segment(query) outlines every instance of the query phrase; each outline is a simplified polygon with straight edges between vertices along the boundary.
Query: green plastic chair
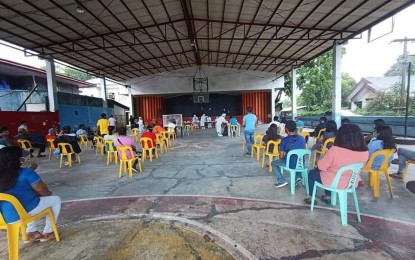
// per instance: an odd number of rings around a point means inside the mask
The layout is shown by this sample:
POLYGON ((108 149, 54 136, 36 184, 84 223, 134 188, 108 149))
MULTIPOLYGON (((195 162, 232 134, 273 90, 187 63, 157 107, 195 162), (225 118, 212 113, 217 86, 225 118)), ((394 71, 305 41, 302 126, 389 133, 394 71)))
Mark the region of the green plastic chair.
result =
POLYGON ((347 194, 352 192, 358 221, 361 222, 356 190, 356 181, 358 174, 363 167, 365 163, 357 163, 349 165, 345 166, 339 169, 330 187, 326 186, 323 184, 316 182, 315 181, 314 186, 313 193, 311 203, 311 211, 313 211, 315 198, 316 194, 316 188, 319 187, 326 190, 330 190, 332 192, 331 197, 331 201, 332 205, 336 205, 336 199, 337 193, 339 196, 339 203, 341 219, 342 226, 348 226, 347 215, 347 194), (348 171, 352 171, 352 173, 347 187, 343 190, 337 188, 339 180, 342 175, 348 171))
POLYGON ((307 155, 309 160, 311 157, 311 150, 305 149, 295 149, 290 151, 289 151, 286 156, 286 165, 284 166, 280 166, 281 168, 281 172, 288 171, 290 172, 290 181, 291 195, 295 194, 295 180, 296 174, 297 172, 301 172, 302 176, 302 184, 305 185, 307 194, 309 190, 308 185, 308 170, 307 165, 308 167, 307 157, 307 155), (292 169, 289 167, 291 156, 297 156, 296 168, 292 169))

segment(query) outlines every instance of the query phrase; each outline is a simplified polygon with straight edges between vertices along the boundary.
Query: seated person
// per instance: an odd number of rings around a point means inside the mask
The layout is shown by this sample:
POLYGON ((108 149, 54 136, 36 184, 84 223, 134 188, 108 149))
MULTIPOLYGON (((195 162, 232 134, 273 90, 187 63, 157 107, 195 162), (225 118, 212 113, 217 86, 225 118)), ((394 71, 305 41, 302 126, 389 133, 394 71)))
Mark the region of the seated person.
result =
POLYGON ((231 115, 229 121, 230 125, 239 125, 238 121, 237 120, 237 119, 232 116, 231 115))
MULTIPOLYGON (((279 129, 277 125, 275 124, 271 124, 263 138, 262 141, 263 144, 267 145, 268 141, 276 141, 283 138, 277 133, 279 133, 279 129)), ((272 145, 271 144, 269 152, 272 153, 274 149, 274 146, 272 145)), ((268 160, 268 157, 266 157, 266 160, 268 160)), ((268 163, 269 162, 265 163, 268 164, 268 163)))
POLYGON ((25 128, 19 128, 18 133, 19 134, 15 136, 16 141, 18 139, 28 140, 27 141, 31 142, 32 146, 39 149, 38 150, 37 157, 45 157, 46 155, 41 154, 44 152, 45 152, 46 145, 43 143, 36 143, 32 142, 32 136, 26 132, 25 128))
POLYGON ((278 120, 278 116, 274 116, 273 121, 268 125, 271 126, 273 124, 277 125, 277 127, 281 127, 281 124, 278 120))
POLYGON ((324 128, 326 128, 326 126, 327 118, 323 116, 324 117, 320 117, 319 122, 319 123, 313 132, 310 133, 310 136, 315 137, 317 137, 319 133, 320 130, 324 128))
MULTIPOLYGON (((282 139, 280 144, 279 157, 280 159, 271 162, 273 172, 275 176, 276 180, 276 184, 274 185, 277 189, 285 186, 289 183, 285 179, 283 175, 279 166, 286 166, 286 154, 290 151, 296 149, 305 149, 305 141, 304 137, 295 133, 296 128, 296 124, 293 120, 288 120, 286 124, 285 129, 287 136, 282 139)), ((290 158, 289 167, 294 169, 296 164, 297 159, 294 155, 290 158)), ((301 173, 296 173, 296 182, 301 182, 301 173)))
POLYGON ((12 143, 9 138, 8 136, 9 134, 8 128, 6 127, 0 127, 0 145, 7 146, 11 146, 12 144, 12 143))
POLYGON ((150 148, 155 147, 157 139, 157 137, 155 133, 153 131, 153 127, 152 125, 148 125, 146 130, 147 131, 143 133, 141 137, 147 137, 152 139, 152 143, 149 144, 149 146, 150 148))
POLYGON ((85 126, 84 124, 80 124, 79 127, 79 128, 76 132, 76 136, 79 138, 80 135, 85 135, 83 136, 87 137, 87 131, 85 130, 85 126))
MULTIPOLYGON (((382 126, 378 126, 375 131, 376 138, 371 141, 368 146, 369 154, 369 158, 377 151, 385 149, 396 149, 396 145, 395 140, 393 136, 391 127, 384 125, 382 126)), ((383 156, 377 156, 374 161, 372 165, 372 169, 375 170, 379 170, 384 159, 383 156)), ((389 157, 389 166, 393 158, 393 156, 392 155, 390 159, 389 157)))
MULTIPOLYGON (((365 145, 363 136, 359 127, 354 124, 347 124, 340 127, 333 146, 318 162, 318 169, 309 170, 308 178, 309 192, 310 197, 303 199, 305 203, 310 204, 315 182, 321 183, 327 186, 331 186, 333 181, 336 176, 339 169, 344 166, 356 163, 366 163, 368 156, 367 146, 365 145)), ((350 179, 350 173, 348 179, 344 174, 340 179, 338 186, 339 189, 346 189, 350 179)), ((331 192, 326 190, 324 195, 320 198, 326 203, 330 203, 331 199, 331 192)))
POLYGON ((48 130, 48 134, 45 136, 46 140, 55 140, 57 137, 56 129, 55 128, 51 128, 48 130))
POLYGON ((21 128, 22 129, 26 130, 26 132, 29 132, 27 125, 27 122, 25 121, 21 121, 19 127, 18 128, 18 132, 21 128))
POLYGON ((385 121, 382 119, 375 119, 373 122, 373 131, 372 133, 365 136, 365 140, 366 144, 370 144, 369 143, 371 140, 376 138, 376 129, 379 125, 380 126, 386 125, 385 121))
MULTIPOLYGON (((337 133, 337 125, 335 121, 331 120, 328 120, 326 124, 326 130, 316 143, 312 146, 311 150, 313 151, 317 149, 320 150, 321 150, 323 145, 325 141, 329 138, 335 137, 337 133)), ((331 144, 330 143, 328 148, 329 148, 333 145, 331 144)))
POLYGON ((153 129, 153 132, 156 133, 160 133, 164 131, 164 128, 157 124, 156 124, 153 129))
MULTIPOLYGON (((118 131, 118 136, 115 140, 114 143, 115 147, 123 145, 130 146, 132 149, 134 153, 133 156, 135 156, 142 157, 139 155, 137 155, 135 141, 131 138, 126 135, 127 133, 127 131, 125 127, 120 127, 122 128, 118 128, 117 133, 118 131)), ((137 167, 138 162, 136 159, 133 163, 132 168, 133 171, 138 172, 139 172, 139 168, 138 170, 137 167)), ((127 150, 127 158, 131 159, 133 157, 132 156, 127 150)), ((122 152, 118 151, 118 157, 121 158, 121 153, 122 152)))
POLYGON ((407 160, 415 160, 415 151, 412 151, 408 149, 402 148, 398 148, 397 155, 398 153, 398 157, 397 159, 393 159, 391 163, 394 164, 398 164, 399 166, 398 171, 395 173, 390 174, 390 176, 394 178, 401 179, 403 178, 403 172, 405 168, 407 160))
POLYGON ((295 117, 296 126, 298 127, 302 127, 302 129, 305 125, 303 121, 301 121, 299 116, 295 117))
MULTIPOLYGON (((55 146, 59 147, 58 146, 59 143, 70 143, 75 153, 78 154, 82 151, 78 143, 79 140, 75 134, 71 132, 71 127, 69 126, 65 126, 61 129, 64 129, 59 134, 54 142, 55 146)), ((61 150, 53 152, 55 156, 57 156, 62 152, 61 150)), ((75 154, 72 155, 72 160, 75 160, 76 158, 75 154)), ((64 163, 67 164, 67 162, 64 163)))
POLYGON ((350 119, 346 118, 342 118, 341 121, 341 126, 345 124, 349 124, 350 123, 350 119))
MULTIPOLYGON (((20 158, 22 157, 22 153, 21 149, 15 146, 10 146, 0 149, 0 175, 3 176, 0 180, 0 192, 12 195, 20 202, 25 210, 32 216, 39 213, 47 208, 51 208, 56 222, 60 213, 61 205, 61 199, 57 196, 51 196, 52 193, 47 186, 41 179, 39 175, 31 168, 21 168, 20 158)), ((29 242, 36 241, 45 242, 55 238, 50 219, 47 214, 43 232, 39 232, 37 226, 39 220, 32 222, 27 225, 26 234, 29 242)), ((4 219, 8 223, 18 222, 19 218, 16 211, 10 203, 6 202, 0 202, 0 210, 4 219)))

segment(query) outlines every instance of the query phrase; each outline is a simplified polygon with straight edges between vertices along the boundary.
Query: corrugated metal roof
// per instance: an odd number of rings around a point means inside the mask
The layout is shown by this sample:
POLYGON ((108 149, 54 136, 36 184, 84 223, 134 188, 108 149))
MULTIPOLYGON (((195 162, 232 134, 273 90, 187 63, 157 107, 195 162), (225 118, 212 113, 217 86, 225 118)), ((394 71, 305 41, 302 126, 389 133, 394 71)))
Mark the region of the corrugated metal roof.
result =
POLYGON ((0 0, 0 39, 55 58, 83 69, 121 81, 141 76, 170 71, 191 66, 203 65, 259 71, 274 72, 278 75, 288 72, 293 66, 297 66, 331 48, 336 40, 342 43, 415 2, 406 0, 226 0, 153 0, 149 1, 129 0, 77 0, 73 1, 57 0, 0 0), (77 13, 77 7, 83 9, 84 13, 77 13))

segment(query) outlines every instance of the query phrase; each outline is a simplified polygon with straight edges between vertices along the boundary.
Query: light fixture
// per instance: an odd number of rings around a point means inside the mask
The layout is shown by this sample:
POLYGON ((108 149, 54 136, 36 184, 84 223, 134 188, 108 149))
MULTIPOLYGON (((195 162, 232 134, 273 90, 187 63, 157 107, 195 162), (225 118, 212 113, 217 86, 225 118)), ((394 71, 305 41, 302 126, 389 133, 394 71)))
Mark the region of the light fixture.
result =
POLYGON ((82 6, 78 5, 75 10, 76 10, 76 12, 81 14, 85 12, 85 10, 82 6))

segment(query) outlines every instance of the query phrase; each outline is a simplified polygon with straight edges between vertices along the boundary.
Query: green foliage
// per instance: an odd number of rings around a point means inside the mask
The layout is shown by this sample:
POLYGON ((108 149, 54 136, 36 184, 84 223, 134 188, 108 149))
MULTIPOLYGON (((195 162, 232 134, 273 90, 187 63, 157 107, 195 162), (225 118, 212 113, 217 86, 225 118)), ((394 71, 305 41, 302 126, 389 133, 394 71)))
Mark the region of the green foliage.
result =
POLYGON ((344 97, 351 91, 353 87, 357 84, 355 79, 352 76, 347 73, 342 73, 342 79, 341 86, 342 84, 341 96, 344 97))
POLYGON ((315 110, 310 110, 308 111, 302 110, 300 113, 301 116, 320 116, 324 115, 326 111, 324 110, 319 109, 315 110))
POLYGON ((58 72, 67 76, 78 79, 84 81, 94 78, 95 78, 94 76, 85 72, 69 67, 64 67, 62 71, 58 72))
MULTIPOLYGON (((297 69, 297 85, 300 90, 302 90, 300 97, 298 99, 298 104, 307 106, 306 110, 312 113, 326 111, 332 107, 333 79, 333 73, 332 69, 333 65, 332 55, 332 51, 329 51, 306 63, 297 69)), ((342 96, 346 94, 356 85, 356 81, 347 73, 342 73, 342 96)), ((292 77, 291 72, 285 75, 285 86, 284 90, 287 95, 291 96, 292 77)), ((342 54, 345 54, 345 49, 342 47, 342 54)))
MULTIPOLYGON (((388 70, 384 75, 385 76, 401 76, 402 74, 402 66, 401 62, 403 58, 403 57, 401 54, 397 59, 396 61, 388 70)), ((411 75, 415 75, 415 57, 413 56, 408 56, 408 61, 411 62, 412 66, 411 67, 411 75)), ((405 69, 408 70, 408 68, 406 65, 405 69)))

